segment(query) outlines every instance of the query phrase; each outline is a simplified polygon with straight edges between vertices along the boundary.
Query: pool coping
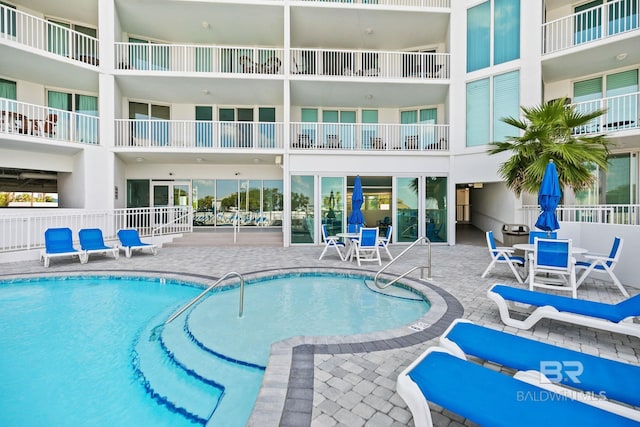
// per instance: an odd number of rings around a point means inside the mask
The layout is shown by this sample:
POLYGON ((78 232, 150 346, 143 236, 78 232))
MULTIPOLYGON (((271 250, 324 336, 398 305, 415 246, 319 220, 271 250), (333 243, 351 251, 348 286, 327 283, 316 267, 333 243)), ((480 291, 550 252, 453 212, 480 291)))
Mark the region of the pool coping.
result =
MULTIPOLYGON (((373 333, 339 336, 296 336, 272 344, 263 380, 250 417, 246 426, 259 426, 270 425, 291 426, 310 425, 312 420, 314 380, 314 355, 365 353, 395 349, 411 346, 439 337, 453 321, 464 314, 464 308, 457 298, 431 281, 406 277, 402 279, 402 285, 421 295, 432 305, 424 316, 408 325, 373 333)), ((200 274, 137 269, 133 270, 78 270, 0 275, 0 280, 79 276, 119 276, 157 278, 188 282, 203 286, 211 285, 218 277, 200 274)), ((373 272, 347 268, 325 267, 292 267, 270 269, 244 273, 245 280, 253 280, 295 272, 304 273, 335 273, 374 277, 373 272)), ((391 273, 387 277, 398 277, 391 273)))

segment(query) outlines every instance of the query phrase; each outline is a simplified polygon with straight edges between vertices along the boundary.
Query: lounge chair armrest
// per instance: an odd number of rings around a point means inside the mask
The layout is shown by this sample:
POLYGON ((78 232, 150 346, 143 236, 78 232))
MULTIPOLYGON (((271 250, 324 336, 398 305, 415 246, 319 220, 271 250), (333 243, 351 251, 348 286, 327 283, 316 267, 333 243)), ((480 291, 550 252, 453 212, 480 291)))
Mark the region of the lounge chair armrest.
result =
POLYGON ((512 253, 516 251, 513 248, 509 247, 496 247, 496 250, 501 251, 499 252, 512 253))

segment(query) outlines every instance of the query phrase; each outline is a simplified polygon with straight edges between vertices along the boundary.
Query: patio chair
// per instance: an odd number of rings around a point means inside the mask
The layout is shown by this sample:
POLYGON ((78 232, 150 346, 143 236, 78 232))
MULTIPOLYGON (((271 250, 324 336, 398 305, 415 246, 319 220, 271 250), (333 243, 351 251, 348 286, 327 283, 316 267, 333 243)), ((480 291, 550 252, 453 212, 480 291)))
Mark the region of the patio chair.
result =
POLYGON ((389 250, 388 246, 391 241, 392 235, 393 226, 389 224, 388 226, 387 224, 386 232, 384 237, 379 237, 378 240, 378 244, 380 248, 384 249, 390 260, 394 259, 392 255, 389 250))
POLYGON ((139 234, 136 229, 122 229, 117 232, 118 237, 120 241, 120 247, 125 250, 125 257, 130 258, 134 250, 141 251, 146 251, 150 252, 154 255, 158 254, 157 253, 157 248, 155 244, 145 243, 140 240, 139 234))
POLYGON ((433 404, 452 412, 479 425, 533 427, 558 425, 601 426, 607 425, 626 426, 638 426, 637 421, 632 420, 543 388, 458 357, 439 347, 430 347, 399 375, 397 381, 397 390, 410 409, 416 427, 434 426, 429 405, 433 404))
POLYGON ((548 233, 545 231, 531 231, 529 234, 528 243, 530 244, 534 244, 535 238, 540 238, 557 239, 557 232, 552 232, 548 233))
POLYGON ((542 319, 546 318, 633 336, 640 337, 640 324, 633 322, 633 318, 640 317, 640 294, 622 301, 616 304, 610 304, 599 302, 572 298, 560 295, 555 295, 496 284, 487 291, 487 296, 497 304, 502 322, 506 325, 525 330, 529 329, 542 319))
POLYGON ((79 236, 81 249, 86 253, 87 261, 90 254, 102 254, 106 256, 110 252, 116 260, 119 258, 119 248, 117 247, 105 245, 101 229, 95 228, 90 229, 81 229, 79 232, 79 236))
POLYGON ((339 236, 330 236, 327 231, 326 224, 322 224, 322 236, 325 246, 319 258, 321 260, 329 248, 335 248, 341 260, 343 261, 345 260, 341 249, 345 247, 345 243, 341 242, 339 236))
POLYGON ((516 268, 516 266, 523 267, 526 265, 524 257, 513 255, 514 251, 512 248, 504 247, 497 247, 494 239, 493 231, 487 231, 486 234, 487 245, 488 245, 491 257, 491 261, 484 272, 481 277, 485 278, 488 273, 497 264, 506 264, 514 274, 519 284, 523 284, 523 278, 516 268))
POLYGON ((573 298, 577 298, 577 289, 575 267, 576 261, 572 254, 572 239, 563 240, 534 238, 534 249, 533 253, 529 253, 529 273, 528 279, 530 291, 539 288, 571 292, 573 298))
POLYGON ((576 269, 585 270, 578 279, 576 286, 579 287, 591 273, 608 274, 614 283, 626 298, 630 296, 616 276, 613 271, 619 259, 623 243, 624 242, 622 238, 615 236, 611 250, 608 255, 596 254, 585 254, 584 257, 587 261, 576 261, 576 269))
POLYGON ((353 240, 354 250, 357 260, 359 266, 361 266, 361 262, 365 261, 376 262, 381 266, 381 259, 378 242, 378 228, 373 228, 361 227, 359 233, 359 238, 353 240))
POLYGON ((77 256, 82 264, 87 263, 87 254, 75 248, 74 249, 72 232, 70 228, 50 228, 45 231, 44 237, 45 239, 45 249, 41 251, 40 258, 41 262, 43 262, 45 268, 49 267, 51 258, 66 257, 73 257, 77 256))
POLYGON ((614 360, 572 350, 475 324, 465 319, 456 319, 440 338, 439 345, 462 358, 472 357, 519 371, 516 377, 520 378, 526 375, 547 385, 561 394, 574 388, 577 398, 605 409, 640 421, 640 411, 625 405, 640 407, 640 367, 614 360), (565 365, 559 371, 557 361, 564 361, 565 365), (585 392, 594 398, 584 400, 585 392), (604 395, 606 399, 599 399, 604 395))

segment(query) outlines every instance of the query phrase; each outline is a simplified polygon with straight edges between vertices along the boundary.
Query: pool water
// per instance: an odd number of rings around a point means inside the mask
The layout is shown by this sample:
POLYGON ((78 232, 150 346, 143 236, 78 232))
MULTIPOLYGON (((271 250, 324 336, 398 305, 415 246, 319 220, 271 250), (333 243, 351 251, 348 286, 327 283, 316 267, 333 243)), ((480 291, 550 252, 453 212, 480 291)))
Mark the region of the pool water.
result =
POLYGON ((176 331, 188 330, 190 338, 209 351, 205 356, 203 377, 212 377, 207 383, 196 386, 196 397, 184 397, 196 406, 198 395, 206 407, 196 422, 205 423, 210 415, 213 425, 243 426, 247 421, 257 394, 272 342, 298 335, 338 335, 362 333, 399 327, 420 318, 428 309, 427 302, 382 295, 369 290, 360 276, 310 275, 283 276, 248 283, 245 289, 244 316, 238 317, 238 287, 217 291, 175 321, 158 341, 149 339, 149 330, 200 292, 201 288, 170 281, 163 283, 156 279, 120 278, 74 278, 0 282, 0 397, 0 425, 15 426, 139 425, 168 426, 193 426, 194 418, 170 405, 159 403, 150 381, 165 381, 172 392, 180 392, 185 375, 183 371, 167 374, 149 372, 150 359, 159 358, 158 366, 164 370, 171 363, 162 351, 173 352, 171 346, 184 347, 176 331))

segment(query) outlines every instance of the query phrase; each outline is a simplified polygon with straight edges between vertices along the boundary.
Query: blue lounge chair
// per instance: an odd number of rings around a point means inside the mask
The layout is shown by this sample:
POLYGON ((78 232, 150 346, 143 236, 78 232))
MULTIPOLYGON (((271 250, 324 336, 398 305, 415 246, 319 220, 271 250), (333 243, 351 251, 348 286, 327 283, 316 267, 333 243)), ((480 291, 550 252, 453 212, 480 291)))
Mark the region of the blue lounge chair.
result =
POLYGON ((88 260, 88 256, 95 253, 107 255, 109 253, 113 254, 114 259, 118 259, 119 255, 119 248, 105 245, 102 231, 96 227, 91 229, 81 229, 79 232, 80 245, 82 250, 86 253, 88 260))
POLYGON ((521 427, 560 426, 640 426, 638 422, 550 391, 455 356, 441 348, 431 347, 400 374, 397 381, 397 389, 399 394, 406 402, 412 414, 416 427, 433 426, 429 404, 432 403, 483 426, 517 426, 521 427))
POLYGON ((392 255, 389 250, 388 246, 391 241, 392 237, 392 234, 393 226, 388 224, 385 235, 384 237, 379 237, 378 240, 378 246, 386 251, 386 253, 390 260, 394 259, 392 255))
POLYGON ((381 266, 381 259, 378 242, 378 228, 371 228, 361 227, 359 233, 359 238, 352 241, 353 243, 356 257, 359 267, 361 262, 366 261, 376 262, 381 266))
POLYGON ((156 245, 142 242, 140 239, 138 231, 135 229, 125 229, 117 231, 118 237, 120 241, 120 247, 125 250, 125 257, 130 258, 134 250, 143 251, 148 251, 155 255, 156 255, 157 251, 156 245))
POLYGON ((488 297, 498 305, 501 318, 506 325, 522 329, 529 329, 542 319, 547 318, 623 334, 635 336, 640 338, 640 324, 631 321, 635 317, 640 316, 640 294, 622 301, 616 304, 610 304, 555 295, 495 284, 487 292, 488 297), (510 311, 513 310, 522 313, 522 304, 529 307, 526 313, 527 317, 521 320, 511 316, 510 311))
POLYGON ((529 253, 529 270, 528 275, 529 289, 533 291, 536 288, 540 288, 571 292, 573 298, 577 298, 577 285, 575 268, 576 260, 572 255, 572 239, 565 240, 534 238, 534 249, 533 253, 529 253))
MULTIPOLYGON (((455 320, 440 338, 440 345, 460 357, 472 356, 523 372, 530 371, 539 371, 547 376, 544 383, 561 385, 586 392, 594 399, 584 399, 585 402, 594 402, 602 405, 608 400, 607 410, 640 421, 640 411, 611 402, 616 401, 633 406, 640 406, 640 367, 613 360, 587 354, 478 325, 466 320, 455 320), (598 395, 607 400, 597 400, 598 395)), ((566 388, 558 391, 570 391, 566 388)))
POLYGON ((622 238, 615 236, 612 247, 608 255, 588 254, 583 255, 586 261, 576 261, 576 269, 583 269, 584 271, 577 281, 577 286, 578 288, 591 273, 597 273, 608 274, 614 283, 626 298, 630 296, 616 276, 613 271, 619 259, 624 240, 622 238))
POLYGON ((74 248, 73 243, 73 236, 70 228, 50 228, 45 231, 45 249, 41 251, 40 258, 44 265, 44 267, 49 267, 51 258, 62 257, 73 257, 77 256, 82 264, 87 263, 87 257, 85 253, 74 248))
POLYGON ((557 239, 557 232, 535 231, 531 231, 529 234, 528 239, 528 243, 530 244, 534 244, 535 242, 535 238, 552 239, 557 239))

